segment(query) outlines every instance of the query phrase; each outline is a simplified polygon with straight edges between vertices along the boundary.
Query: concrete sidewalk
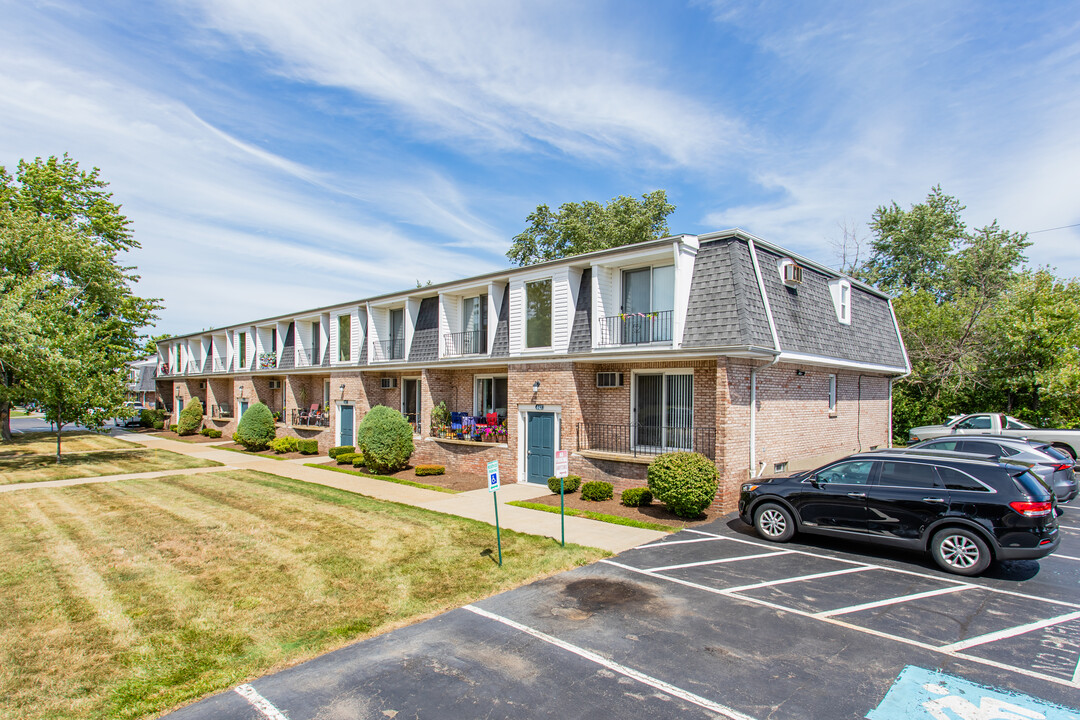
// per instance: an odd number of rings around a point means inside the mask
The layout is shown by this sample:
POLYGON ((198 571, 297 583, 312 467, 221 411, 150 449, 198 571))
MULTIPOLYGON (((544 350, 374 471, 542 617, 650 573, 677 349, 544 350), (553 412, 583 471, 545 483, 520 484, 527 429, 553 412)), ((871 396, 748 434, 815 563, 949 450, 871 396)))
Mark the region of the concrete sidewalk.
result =
MULTIPOLYGON (((314 456, 304 461, 284 461, 218 449, 204 445, 181 442, 151 435, 137 434, 116 430, 111 434, 149 447, 165 449, 182 454, 221 462, 231 469, 249 469, 336 488, 382 500, 404 504, 494 524, 494 501, 487 489, 451 494, 355 475, 305 466, 304 462, 316 463, 327 462, 330 458, 314 456)), ((507 505, 511 501, 525 500, 549 494, 547 486, 514 483, 502 486, 497 493, 500 526, 515 531, 560 539, 560 515, 507 505)), ((605 549, 615 553, 662 538, 666 533, 568 516, 565 520, 567 542, 605 549)))

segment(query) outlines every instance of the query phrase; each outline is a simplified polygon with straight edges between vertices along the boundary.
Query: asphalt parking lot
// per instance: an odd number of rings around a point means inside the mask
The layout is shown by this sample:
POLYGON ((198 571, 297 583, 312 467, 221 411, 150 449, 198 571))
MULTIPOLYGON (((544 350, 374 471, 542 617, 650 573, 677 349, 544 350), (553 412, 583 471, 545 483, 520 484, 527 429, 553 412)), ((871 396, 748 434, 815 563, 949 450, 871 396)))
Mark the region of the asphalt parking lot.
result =
POLYGON ((1080 506, 1076 500, 1061 519, 1062 544, 1056 554, 1042 560, 1001 564, 980 578, 959 578, 939 571, 929 558, 803 537, 782 546, 764 542, 734 516, 679 533, 596 564, 547 579, 346 648, 206 700, 170 715, 175 720, 201 719, 414 718, 655 718, 659 717, 932 719, 952 720, 1080 719, 1080 506))

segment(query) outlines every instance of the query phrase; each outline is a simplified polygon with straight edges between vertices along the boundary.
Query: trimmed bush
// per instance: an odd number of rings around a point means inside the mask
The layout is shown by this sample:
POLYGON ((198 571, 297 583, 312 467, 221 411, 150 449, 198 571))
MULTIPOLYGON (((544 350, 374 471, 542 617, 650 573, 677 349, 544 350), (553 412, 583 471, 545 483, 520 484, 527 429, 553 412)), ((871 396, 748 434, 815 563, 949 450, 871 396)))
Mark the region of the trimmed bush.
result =
POLYGON ((674 452, 660 455, 647 467, 648 486, 654 497, 679 517, 691 518, 698 517, 714 501, 718 486, 719 474, 714 463, 702 454, 689 452, 674 452))
POLYGON ((222 431, 215 429, 208 429, 206 433, 208 437, 213 438, 222 438, 222 431))
POLYGON ((339 453, 335 459, 337 463, 341 465, 348 464, 352 464, 359 455, 356 453, 339 453))
POLYGON ((313 439, 300 439, 297 444, 298 446, 298 450, 301 454, 308 455, 315 455, 319 453, 318 445, 318 441, 313 439))
POLYGON ((394 472, 405 467, 414 450, 412 426, 399 411, 385 406, 376 406, 365 415, 359 426, 357 436, 358 451, 364 455, 368 469, 376 473, 394 472))
POLYGON ((638 507, 652 504, 653 497, 652 492, 646 487, 639 487, 637 488, 631 488, 626 490, 621 493, 621 504, 628 507, 638 507))
POLYGON ((277 438, 270 443, 270 447, 275 453, 280 454, 298 451, 298 442, 296 438, 292 437, 280 437, 282 438, 277 438))
POLYGON ((611 483, 602 481, 590 481, 583 484, 581 488, 581 495, 582 499, 592 501, 598 501, 609 500, 613 498, 613 486, 611 483))
POLYGON ((236 441, 250 451, 258 451, 265 450, 276 437, 276 430, 271 411, 264 403, 255 403, 248 408, 240 419, 236 435, 236 441))
POLYGON ((354 468, 360 468, 366 466, 366 460, 362 453, 355 453, 353 458, 352 464, 354 468))
POLYGON ((200 429, 198 434, 205 437, 209 435, 209 428, 205 428, 200 429))
POLYGON ((153 408, 145 408, 140 410, 139 419, 140 426, 147 428, 155 428, 158 422, 164 423, 165 415, 164 410, 153 408))
POLYGON ((203 407, 199 398, 192 398, 190 402, 181 411, 177 428, 177 433, 182 436, 188 436, 196 434, 202 426, 203 407))
POLYGON ((356 450, 354 446, 350 445, 344 446, 338 446, 330 448, 328 452, 329 457, 336 459, 339 454, 346 453, 352 453, 356 450))
POLYGON ((178 424, 170 424, 168 429, 172 432, 177 433, 178 431, 178 424))
MULTIPOLYGON (((565 495, 576 491, 581 486, 581 480, 580 476, 572 475, 568 475, 563 481, 563 490, 565 495)), ((548 479, 547 483, 551 492, 556 494, 560 492, 560 479, 553 476, 548 479)))
POLYGON ((417 465, 415 468, 415 476, 436 476, 445 474, 445 466, 439 465, 417 465))
POLYGON ((164 421, 160 420, 154 422, 154 426, 153 424, 154 429, 159 430, 163 430, 164 428, 164 421))

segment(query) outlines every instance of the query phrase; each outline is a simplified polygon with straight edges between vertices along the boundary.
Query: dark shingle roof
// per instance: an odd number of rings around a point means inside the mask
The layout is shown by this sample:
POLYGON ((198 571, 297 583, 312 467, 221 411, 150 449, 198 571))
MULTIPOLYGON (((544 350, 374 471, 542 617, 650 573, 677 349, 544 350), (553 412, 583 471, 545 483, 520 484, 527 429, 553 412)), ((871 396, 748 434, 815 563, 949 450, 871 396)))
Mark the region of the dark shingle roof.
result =
POLYGON ((416 324, 408 358, 408 362, 422 362, 438 360, 438 297, 431 297, 422 299, 418 312, 416 324))
POLYGON ((583 353, 590 352, 592 344, 591 331, 591 267, 583 270, 580 282, 574 317, 569 344, 569 353, 583 353))
POLYGON ((290 369, 294 368, 294 350, 295 346, 294 333, 295 323, 290 323, 287 330, 283 345, 283 350, 281 360, 279 364, 279 369, 290 369))
POLYGON ((506 288, 504 291, 491 350, 490 356, 495 357, 504 357, 509 355, 509 333, 508 329, 509 309, 509 288, 506 288))
POLYGON ((709 347, 747 345, 772 347, 773 343, 755 274, 746 244, 733 238, 702 243, 696 258, 684 332, 683 347, 709 347))

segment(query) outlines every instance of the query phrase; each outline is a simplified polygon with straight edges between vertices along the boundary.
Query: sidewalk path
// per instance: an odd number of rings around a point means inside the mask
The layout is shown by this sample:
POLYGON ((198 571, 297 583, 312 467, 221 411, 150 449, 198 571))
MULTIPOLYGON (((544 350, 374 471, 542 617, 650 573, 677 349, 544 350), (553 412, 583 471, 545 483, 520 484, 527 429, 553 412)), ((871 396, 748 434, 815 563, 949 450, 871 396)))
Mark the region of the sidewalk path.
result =
MULTIPOLYGON (((126 440, 191 456, 223 462, 230 469, 247 469, 260 471, 357 493, 377 499, 405 504, 494 524, 494 501, 491 493, 484 489, 455 494, 451 494, 349 474, 308 467, 304 463, 329 462, 326 456, 290 461, 284 461, 218 449, 205 445, 186 443, 150 435, 128 433, 117 430, 113 434, 126 440)), ((526 500, 548 494, 546 486, 515 483, 502 486, 497 494, 500 526, 511 530, 560 539, 560 515, 507 505, 511 501, 526 500)), ((566 541, 607 550, 617 553, 664 537, 666 533, 596 521, 585 518, 566 516, 566 541)))

